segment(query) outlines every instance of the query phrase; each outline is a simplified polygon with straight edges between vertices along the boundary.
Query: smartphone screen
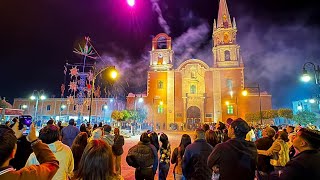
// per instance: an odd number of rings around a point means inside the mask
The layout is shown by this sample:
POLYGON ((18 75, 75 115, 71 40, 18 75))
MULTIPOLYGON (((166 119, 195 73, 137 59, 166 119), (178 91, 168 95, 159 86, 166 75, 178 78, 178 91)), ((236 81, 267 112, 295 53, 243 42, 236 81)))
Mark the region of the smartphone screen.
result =
POLYGON ((30 126, 24 125, 24 129, 25 129, 23 133, 23 135, 28 135, 30 131, 30 126))

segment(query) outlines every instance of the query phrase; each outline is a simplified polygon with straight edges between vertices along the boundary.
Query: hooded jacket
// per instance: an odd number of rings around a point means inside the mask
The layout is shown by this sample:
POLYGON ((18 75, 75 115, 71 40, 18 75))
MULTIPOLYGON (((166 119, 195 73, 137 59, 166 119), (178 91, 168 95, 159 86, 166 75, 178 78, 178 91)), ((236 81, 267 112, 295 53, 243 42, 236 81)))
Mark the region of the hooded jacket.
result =
POLYGON ((197 139, 191 144, 186 147, 183 158, 182 163, 182 167, 183 175, 188 179, 199 179, 204 180, 211 179, 212 173, 212 169, 207 166, 207 161, 208 157, 214 148, 203 139, 197 139))
POLYGON ((234 138, 227 141, 223 143, 216 145, 213 151, 210 155, 208 159, 208 165, 211 170, 213 166, 219 166, 220 179, 227 180, 235 180, 233 179, 242 180, 253 180, 255 176, 255 172, 257 161, 257 152, 256 145, 252 142, 247 141, 242 139, 238 139, 234 138))
MULTIPOLYGON (((68 175, 71 178, 74 167, 74 161, 71 149, 60 141, 56 141, 56 142, 49 144, 48 143, 49 148, 53 153, 56 158, 59 162, 59 166, 60 166, 57 172, 52 179, 53 180, 63 180, 68 179, 68 175)), ((39 163, 34 153, 32 153, 29 157, 26 163, 26 167, 32 165, 38 165, 39 163)))
POLYGON ((107 132, 104 133, 106 134, 102 137, 102 141, 103 140, 110 146, 112 146, 114 143, 114 139, 115 137, 109 133, 107 132))

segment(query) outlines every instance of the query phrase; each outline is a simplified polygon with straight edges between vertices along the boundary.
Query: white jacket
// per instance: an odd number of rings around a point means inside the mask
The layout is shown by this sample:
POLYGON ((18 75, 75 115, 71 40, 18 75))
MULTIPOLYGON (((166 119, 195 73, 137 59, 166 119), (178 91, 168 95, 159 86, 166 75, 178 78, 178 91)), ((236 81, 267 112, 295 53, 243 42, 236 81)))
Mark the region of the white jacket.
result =
MULTIPOLYGON (((58 170, 52 179, 53 180, 67 180, 69 175, 71 178, 74 167, 74 160, 73 155, 71 150, 68 146, 64 144, 60 141, 56 141, 56 142, 49 144, 48 145, 50 149, 54 154, 56 158, 59 162, 59 168, 58 170)), ((39 165, 39 163, 34 153, 31 153, 26 163, 25 167, 32 165, 39 165)))

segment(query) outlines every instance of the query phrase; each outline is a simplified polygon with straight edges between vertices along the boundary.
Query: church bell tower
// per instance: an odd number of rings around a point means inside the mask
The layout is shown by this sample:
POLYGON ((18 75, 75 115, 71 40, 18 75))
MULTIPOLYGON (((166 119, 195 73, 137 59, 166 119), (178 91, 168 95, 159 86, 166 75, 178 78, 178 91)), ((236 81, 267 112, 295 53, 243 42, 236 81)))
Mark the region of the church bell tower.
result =
POLYGON ((214 61, 213 65, 217 68, 222 67, 222 68, 235 67, 243 67, 243 62, 240 53, 240 46, 236 43, 237 28, 235 19, 234 17, 232 22, 230 16, 228 9, 226 0, 220 0, 217 23, 214 19, 213 28, 213 36, 212 34, 213 41, 213 45, 212 52, 213 50, 214 61))

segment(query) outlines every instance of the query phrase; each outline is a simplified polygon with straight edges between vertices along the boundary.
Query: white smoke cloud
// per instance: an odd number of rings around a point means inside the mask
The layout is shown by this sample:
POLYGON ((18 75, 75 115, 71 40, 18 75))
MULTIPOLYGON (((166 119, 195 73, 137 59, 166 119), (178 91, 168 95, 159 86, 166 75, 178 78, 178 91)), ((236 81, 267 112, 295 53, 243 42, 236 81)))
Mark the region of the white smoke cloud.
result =
POLYGON ((178 66, 184 61, 191 58, 195 58, 200 59, 210 64, 212 60, 212 54, 209 53, 211 48, 209 47, 208 40, 207 40, 210 33, 209 25, 206 23, 202 23, 196 27, 192 27, 188 29, 185 33, 178 37, 173 39, 173 48, 175 55, 175 64, 178 66))
POLYGON ((152 4, 153 10, 155 10, 155 11, 158 15, 158 21, 161 27, 162 27, 166 34, 170 34, 171 33, 170 28, 167 22, 164 18, 162 14, 161 8, 160 8, 159 4, 159 0, 150 0, 152 4))
POLYGON ((238 24, 239 29, 238 36, 246 69, 245 70, 246 84, 250 85, 258 83, 261 85, 263 91, 267 91, 272 95, 275 108, 282 107, 291 107, 291 103, 292 101, 310 97, 315 93, 319 93, 310 88, 303 87, 303 85, 299 80, 301 73, 303 64, 308 61, 312 61, 319 64, 316 59, 311 57, 315 55, 320 51, 318 40, 319 36, 318 30, 309 27, 305 27, 302 22, 296 24, 279 26, 273 25, 263 29, 258 26, 248 26, 248 24, 257 24, 251 17, 240 19, 238 24))

